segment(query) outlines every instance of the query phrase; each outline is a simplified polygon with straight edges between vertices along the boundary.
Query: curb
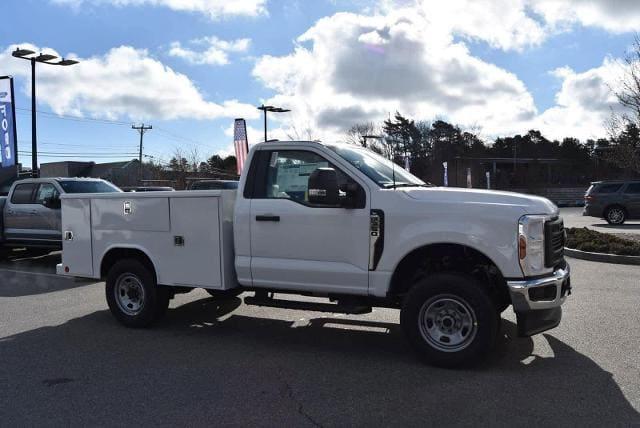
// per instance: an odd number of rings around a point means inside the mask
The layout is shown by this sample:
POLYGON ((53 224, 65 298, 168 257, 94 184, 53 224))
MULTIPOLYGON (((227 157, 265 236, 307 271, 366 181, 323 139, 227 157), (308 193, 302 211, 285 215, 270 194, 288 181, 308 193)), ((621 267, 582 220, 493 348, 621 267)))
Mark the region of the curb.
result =
POLYGON ((640 256, 617 255, 611 254, 587 252, 565 247, 564 252, 566 256, 578 259, 599 262, 629 265, 640 265, 640 256))

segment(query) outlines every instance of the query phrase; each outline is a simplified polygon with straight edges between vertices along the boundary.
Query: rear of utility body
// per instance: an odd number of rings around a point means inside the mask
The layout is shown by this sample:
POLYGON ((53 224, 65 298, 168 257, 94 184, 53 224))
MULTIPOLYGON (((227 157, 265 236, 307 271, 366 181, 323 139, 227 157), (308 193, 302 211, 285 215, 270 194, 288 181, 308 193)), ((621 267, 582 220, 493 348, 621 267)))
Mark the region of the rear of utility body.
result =
POLYGON ((105 264, 115 257, 120 258, 133 253, 145 257, 153 268, 158 284, 170 286, 207 288, 225 290, 238 286, 233 265, 233 207, 235 200, 235 191, 218 191, 186 192, 157 192, 62 195, 63 261, 57 268, 59 274, 99 279, 105 277, 105 264))

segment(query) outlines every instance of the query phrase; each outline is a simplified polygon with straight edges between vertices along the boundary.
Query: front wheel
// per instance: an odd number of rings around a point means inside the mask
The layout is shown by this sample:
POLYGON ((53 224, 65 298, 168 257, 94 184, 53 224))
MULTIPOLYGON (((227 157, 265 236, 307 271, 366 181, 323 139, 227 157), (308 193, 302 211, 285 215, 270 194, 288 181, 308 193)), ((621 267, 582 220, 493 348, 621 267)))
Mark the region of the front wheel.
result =
POLYGON ((143 264, 136 260, 120 260, 108 271, 105 291, 109 308, 117 320, 129 327, 147 327, 162 316, 166 311, 169 305, 170 295, 166 287, 157 285, 154 274, 143 264))
POLYGON ((482 360, 492 350, 498 332, 499 322, 498 313, 491 299, 478 281, 471 277, 454 273, 438 273, 430 276, 418 282, 405 297, 400 316, 401 325, 410 343, 425 361, 436 366, 451 368, 472 365, 482 360))
POLYGON ((612 225, 616 225, 623 224, 626 219, 626 213, 623 208, 618 206, 614 206, 607 209, 605 213, 605 219, 608 223, 612 225))

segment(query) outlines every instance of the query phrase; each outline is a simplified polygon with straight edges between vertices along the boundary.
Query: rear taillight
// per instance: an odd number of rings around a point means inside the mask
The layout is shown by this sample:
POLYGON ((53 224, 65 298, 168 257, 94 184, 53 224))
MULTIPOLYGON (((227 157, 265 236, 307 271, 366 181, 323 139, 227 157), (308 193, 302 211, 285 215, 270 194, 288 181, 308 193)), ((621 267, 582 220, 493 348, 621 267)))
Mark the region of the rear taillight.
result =
POLYGON ((594 201, 595 199, 595 197, 591 195, 585 195, 584 198, 584 200, 588 202, 589 201, 594 201))

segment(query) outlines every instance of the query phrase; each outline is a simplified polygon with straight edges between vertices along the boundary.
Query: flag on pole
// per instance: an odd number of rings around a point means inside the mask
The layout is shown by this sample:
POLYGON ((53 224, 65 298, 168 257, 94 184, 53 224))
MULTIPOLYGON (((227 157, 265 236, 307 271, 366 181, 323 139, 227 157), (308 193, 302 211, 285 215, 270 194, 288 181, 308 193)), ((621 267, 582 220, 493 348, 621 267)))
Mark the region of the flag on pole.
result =
POLYGON ((405 155, 404 169, 408 171, 410 171, 410 157, 407 155, 405 155))
POLYGON ((248 142, 246 130, 246 123, 244 119, 235 119, 234 128, 234 145, 237 164, 237 174, 240 175, 247 157, 248 151, 248 142))
POLYGON ((448 187, 448 164, 447 162, 443 162, 444 172, 444 186, 447 187, 448 187))

